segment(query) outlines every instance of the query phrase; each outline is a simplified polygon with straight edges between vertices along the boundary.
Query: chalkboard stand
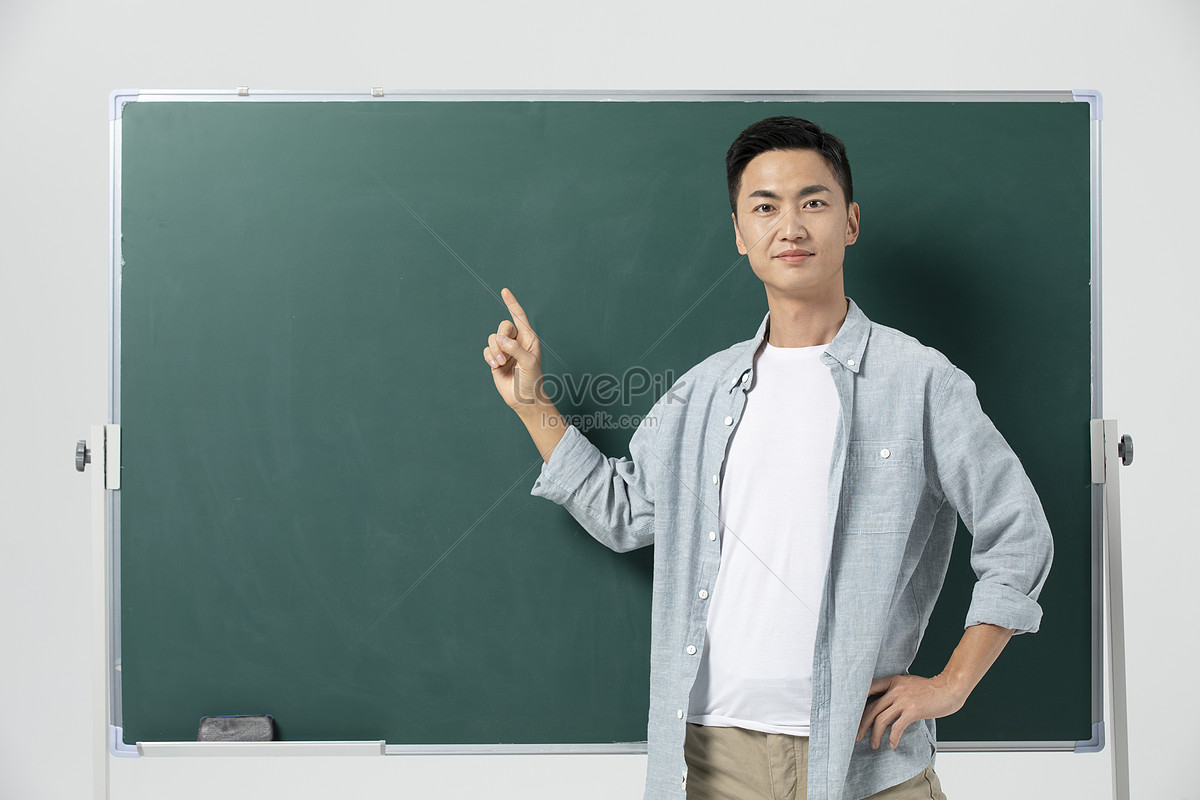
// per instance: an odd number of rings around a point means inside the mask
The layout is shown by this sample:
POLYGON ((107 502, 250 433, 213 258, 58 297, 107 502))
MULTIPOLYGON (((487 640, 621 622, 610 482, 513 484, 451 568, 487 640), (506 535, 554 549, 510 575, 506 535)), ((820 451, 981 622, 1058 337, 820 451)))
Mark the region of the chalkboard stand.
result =
MULTIPOLYGON (((1129 800, 1127 717, 1127 703, 1123 601, 1123 578, 1119 475, 1120 467, 1132 464, 1132 439, 1120 435, 1116 420, 1093 420, 1091 424, 1092 446, 1092 483, 1103 488, 1104 549, 1105 575, 1107 586, 1107 610, 1111 683, 1112 722, 1111 727, 1114 800, 1129 800)), ((1094 751, 1103 748, 1103 731, 1101 727, 1101 740, 1094 751)))

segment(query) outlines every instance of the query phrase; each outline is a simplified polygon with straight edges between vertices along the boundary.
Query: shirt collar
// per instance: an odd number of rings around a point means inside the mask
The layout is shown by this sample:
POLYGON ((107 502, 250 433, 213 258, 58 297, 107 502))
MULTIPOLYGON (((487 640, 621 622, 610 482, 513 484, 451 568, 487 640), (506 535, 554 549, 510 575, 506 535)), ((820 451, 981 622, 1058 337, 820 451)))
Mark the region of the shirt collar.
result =
MULTIPOLYGON (((831 366, 835 363, 856 374, 860 371, 871 327, 871 322, 852 299, 848 299, 848 310, 844 322, 822 356, 823 360, 831 366)), ((729 392, 741 384, 749 383, 752 375, 754 357, 765 339, 769 320, 768 310, 753 338, 745 343, 746 347, 726 376, 729 392)))

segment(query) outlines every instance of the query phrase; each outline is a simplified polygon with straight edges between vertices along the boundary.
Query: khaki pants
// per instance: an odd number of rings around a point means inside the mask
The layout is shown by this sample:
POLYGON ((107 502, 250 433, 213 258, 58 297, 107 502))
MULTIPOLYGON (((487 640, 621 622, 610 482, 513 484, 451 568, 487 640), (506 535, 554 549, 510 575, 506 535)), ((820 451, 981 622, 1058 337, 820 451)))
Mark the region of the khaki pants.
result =
MULTIPOLYGON (((783 734, 771 734, 731 727, 701 726, 688 722, 684 748, 687 767, 686 792, 688 800, 806 800, 809 739, 783 734)), ((900 784, 870 796, 869 800, 947 800, 931 765, 923 772, 900 784)))

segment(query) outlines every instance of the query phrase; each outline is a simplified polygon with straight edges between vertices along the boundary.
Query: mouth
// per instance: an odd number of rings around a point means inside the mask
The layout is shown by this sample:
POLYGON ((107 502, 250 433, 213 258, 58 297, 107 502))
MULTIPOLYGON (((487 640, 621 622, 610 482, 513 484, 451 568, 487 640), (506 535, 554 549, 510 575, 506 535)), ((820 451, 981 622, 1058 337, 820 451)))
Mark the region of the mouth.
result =
POLYGON ((778 254, 774 257, 787 263, 799 263, 814 255, 812 252, 801 249, 792 249, 778 254))

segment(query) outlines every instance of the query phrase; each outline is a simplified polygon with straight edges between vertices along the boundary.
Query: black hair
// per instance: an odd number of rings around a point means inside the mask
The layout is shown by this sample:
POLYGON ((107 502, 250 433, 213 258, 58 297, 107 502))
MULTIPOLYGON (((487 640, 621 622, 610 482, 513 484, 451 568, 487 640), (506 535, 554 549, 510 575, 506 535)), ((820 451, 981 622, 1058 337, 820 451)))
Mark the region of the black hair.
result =
POLYGON ((837 137, 824 131, 813 122, 790 116, 776 116, 754 123, 741 132, 729 148, 725 157, 730 204, 735 216, 737 211, 737 198, 740 191, 742 176, 746 167, 753 158, 767 151, 814 150, 827 161, 842 190, 848 206, 854 200, 850 167, 843 142, 837 137))

